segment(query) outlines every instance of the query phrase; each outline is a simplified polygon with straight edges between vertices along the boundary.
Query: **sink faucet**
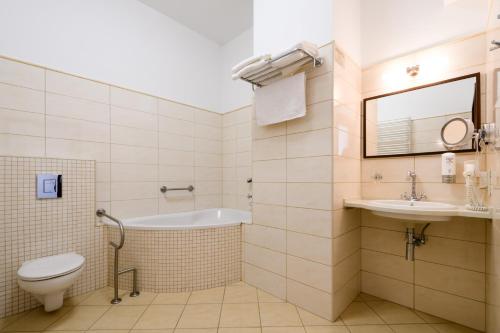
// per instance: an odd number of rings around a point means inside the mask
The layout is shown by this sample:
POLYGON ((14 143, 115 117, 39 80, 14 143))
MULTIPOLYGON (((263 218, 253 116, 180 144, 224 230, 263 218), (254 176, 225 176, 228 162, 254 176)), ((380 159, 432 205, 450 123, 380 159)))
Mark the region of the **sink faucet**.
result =
POLYGON ((415 172, 410 170, 407 174, 408 178, 412 180, 411 189, 411 193, 409 196, 407 192, 401 195, 402 199, 410 201, 419 201, 427 198, 425 194, 421 193, 417 194, 416 191, 416 174, 415 172))

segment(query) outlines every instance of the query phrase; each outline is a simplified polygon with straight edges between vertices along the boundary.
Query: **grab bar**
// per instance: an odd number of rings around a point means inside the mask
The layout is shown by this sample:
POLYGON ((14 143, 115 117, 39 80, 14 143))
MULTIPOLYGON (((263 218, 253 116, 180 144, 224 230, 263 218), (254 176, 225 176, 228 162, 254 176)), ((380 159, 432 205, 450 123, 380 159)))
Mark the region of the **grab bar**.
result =
POLYGON ((104 216, 118 224, 120 232, 120 242, 121 243, 117 244, 112 241, 109 242, 111 246, 119 250, 123 247, 125 239, 125 230, 123 225, 122 222, 115 218, 107 214, 105 210, 103 209, 98 209, 95 214, 99 217, 100 217, 104 216))
POLYGON ((96 216, 100 217, 104 216, 118 224, 120 232, 120 242, 121 243, 117 244, 110 240, 110 245, 114 247, 114 275, 113 279, 114 283, 114 297, 111 301, 111 304, 117 304, 121 302, 121 298, 119 298, 118 289, 118 278, 120 274, 131 272, 133 273, 133 288, 130 297, 134 297, 139 296, 140 293, 137 288, 137 270, 135 267, 126 269, 120 271, 118 270, 119 262, 119 250, 123 247, 125 239, 125 230, 123 225, 121 221, 107 214, 104 209, 99 209, 96 212, 96 216))
POLYGON ((194 190, 194 186, 192 185, 187 186, 189 187, 183 188, 169 188, 165 186, 161 186, 160 189, 160 190, 162 193, 166 193, 168 191, 175 191, 186 190, 190 192, 192 192, 194 190))

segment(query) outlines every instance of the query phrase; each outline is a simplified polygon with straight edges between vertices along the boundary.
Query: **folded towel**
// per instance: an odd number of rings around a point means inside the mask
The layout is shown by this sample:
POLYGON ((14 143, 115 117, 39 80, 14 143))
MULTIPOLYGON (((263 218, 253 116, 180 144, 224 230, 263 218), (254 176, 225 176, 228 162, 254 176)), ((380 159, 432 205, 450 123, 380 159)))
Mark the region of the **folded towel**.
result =
POLYGON ((281 52, 274 54, 271 56, 271 60, 277 59, 281 57, 285 54, 291 51, 299 48, 304 50, 316 58, 319 54, 317 45, 314 44, 306 41, 301 41, 303 42, 298 43, 287 49, 281 52))
POLYGON ((270 58, 270 54, 264 54, 266 55, 253 56, 246 59, 242 61, 236 65, 232 68, 232 73, 235 74, 241 70, 245 67, 252 64, 257 62, 261 60, 269 60, 270 58))
POLYGON ((232 79, 234 80, 238 79, 242 77, 246 77, 256 73, 266 68, 267 67, 271 67, 271 66, 266 59, 262 59, 258 61, 253 63, 246 66, 235 74, 232 74, 232 79))
POLYGON ((291 77, 274 82, 273 84, 256 89, 254 99, 257 124, 261 126, 273 124, 305 116, 306 112, 305 87, 305 73, 303 72, 291 77))

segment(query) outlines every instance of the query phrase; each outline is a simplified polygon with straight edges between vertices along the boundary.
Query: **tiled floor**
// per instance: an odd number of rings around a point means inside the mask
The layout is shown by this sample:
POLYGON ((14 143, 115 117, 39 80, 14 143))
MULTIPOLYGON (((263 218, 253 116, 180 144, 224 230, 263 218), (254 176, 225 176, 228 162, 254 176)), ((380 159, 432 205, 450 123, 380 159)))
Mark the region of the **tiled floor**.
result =
POLYGON ((130 298, 125 292, 121 293, 124 301, 119 305, 112 306, 108 303, 112 297, 112 290, 107 288, 67 300, 63 308, 53 313, 46 313, 40 308, 0 320, 1 332, 32 332, 75 333, 79 332, 100 333, 262 333, 462 333, 474 331, 416 311, 362 293, 346 310, 336 322, 327 321, 291 304, 282 301, 260 290, 240 282, 234 285, 189 293, 165 294, 141 293, 140 297, 130 298))

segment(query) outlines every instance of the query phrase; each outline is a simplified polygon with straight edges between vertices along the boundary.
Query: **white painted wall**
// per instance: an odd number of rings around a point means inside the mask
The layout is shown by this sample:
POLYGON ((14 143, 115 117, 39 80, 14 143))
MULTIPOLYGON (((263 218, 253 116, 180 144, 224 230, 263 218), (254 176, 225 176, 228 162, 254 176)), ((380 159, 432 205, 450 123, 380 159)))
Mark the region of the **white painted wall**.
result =
POLYGON ((275 53, 287 48, 303 40, 305 40, 315 43, 320 46, 329 42, 333 39, 333 0, 254 0, 254 54, 275 53))
POLYGON ((455 0, 446 5, 444 0, 361 0, 361 26, 362 66, 366 67, 390 58, 408 53, 422 48, 431 46, 451 39, 484 31, 488 20, 488 0, 455 0))
POLYGON ((3 0, 0 4, 0 54, 6 56, 117 85, 215 111, 220 110, 220 95, 221 49, 218 45, 136 0, 3 0))
POLYGON ((221 58, 222 62, 220 107, 220 111, 223 113, 237 109, 252 103, 253 92, 250 84, 241 80, 231 80, 231 68, 242 60, 252 56, 253 52, 253 29, 249 29, 238 36, 224 45, 223 45, 221 50, 222 54, 221 58))

